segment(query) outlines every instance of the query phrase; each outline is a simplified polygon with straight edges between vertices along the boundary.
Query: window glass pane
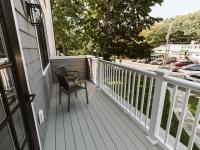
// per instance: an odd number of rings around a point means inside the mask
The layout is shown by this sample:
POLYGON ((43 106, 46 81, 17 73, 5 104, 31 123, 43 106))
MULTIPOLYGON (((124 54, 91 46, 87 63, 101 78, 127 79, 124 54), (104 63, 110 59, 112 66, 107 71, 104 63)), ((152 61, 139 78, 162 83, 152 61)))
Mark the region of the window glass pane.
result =
POLYGON ((0 76, 2 79, 3 84, 6 96, 7 96, 8 102, 9 105, 11 110, 17 105, 17 95, 14 83, 13 77, 12 75, 11 68, 3 68, 5 69, 1 69, 0 72, 0 76))
POLYGON ((13 119, 16 132, 18 140, 18 142, 20 143, 20 147, 22 145, 25 138, 25 133, 23 123, 22 116, 21 115, 21 111, 20 110, 16 111, 17 112, 13 115, 13 119))
POLYGON ((0 123, 4 120, 6 116, 5 113, 2 101, 1 93, 0 95, 0 123))
POLYGON ((7 63, 8 61, 7 49, 6 46, 3 34, 3 32, 1 24, 0 25, 0 65, 7 63))
POLYGON ((25 145, 24 150, 30 150, 30 149, 27 143, 26 146, 25 145))
POLYGON ((15 150, 14 144, 12 138, 9 127, 8 126, 7 124, 0 132, 0 149, 3 150, 15 150))
POLYGON ((43 20, 40 26, 37 26, 37 32, 39 44, 40 49, 41 61, 43 69, 44 70, 48 64, 49 63, 48 50, 47 52, 46 34, 44 26, 44 23, 43 20))

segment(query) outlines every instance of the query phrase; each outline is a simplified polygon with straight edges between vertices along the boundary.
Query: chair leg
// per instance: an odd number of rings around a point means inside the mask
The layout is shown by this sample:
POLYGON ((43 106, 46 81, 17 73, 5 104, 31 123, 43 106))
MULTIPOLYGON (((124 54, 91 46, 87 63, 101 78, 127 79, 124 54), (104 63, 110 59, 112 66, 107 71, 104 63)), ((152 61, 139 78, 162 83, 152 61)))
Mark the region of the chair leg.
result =
POLYGON ((59 86, 59 106, 61 103, 61 91, 59 86))
POLYGON ((76 97, 77 99, 77 92, 75 92, 76 97))
POLYGON ((68 112, 70 112, 70 93, 68 96, 68 112))
POLYGON ((87 104, 89 104, 88 95, 87 88, 85 89, 86 93, 87 104))

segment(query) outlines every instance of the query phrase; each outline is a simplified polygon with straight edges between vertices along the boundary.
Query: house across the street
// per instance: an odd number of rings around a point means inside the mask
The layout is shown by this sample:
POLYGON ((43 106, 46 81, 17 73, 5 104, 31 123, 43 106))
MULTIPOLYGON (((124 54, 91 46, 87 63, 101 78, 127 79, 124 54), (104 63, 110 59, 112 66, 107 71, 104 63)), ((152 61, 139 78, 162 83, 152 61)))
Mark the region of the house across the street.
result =
POLYGON ((190 59, 196 61, 200 61, 200 44, 199 44, 195 41, 191 41, 191 43, 189 44, 175 44, 171 43, 173 44, 163 45, 159 46, 153 49, 153 53, 152 56, 156 56, 161 57, 165 55, 165 53, 169 52, 168 53, 168 56, 171 57, 177 57, 175 58, 179 59, 183 58, 187 56, 190 59))

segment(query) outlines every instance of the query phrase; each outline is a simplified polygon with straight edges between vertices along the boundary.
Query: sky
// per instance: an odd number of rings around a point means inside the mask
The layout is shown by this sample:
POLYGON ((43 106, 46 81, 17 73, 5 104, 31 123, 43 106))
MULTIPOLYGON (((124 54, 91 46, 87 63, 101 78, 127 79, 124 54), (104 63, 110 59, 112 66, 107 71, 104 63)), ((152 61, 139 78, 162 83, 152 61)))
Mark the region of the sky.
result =
POLYGON ((151 16, 156 17, 160 17, 164 19, 174 17, 180 15, 184 15, 190 13, 195 12, 199 10, 200 10, 200 0, 164 0, 164 1, 161 6, 159 5, 157 5, 153 7, 152 8, 151 16))

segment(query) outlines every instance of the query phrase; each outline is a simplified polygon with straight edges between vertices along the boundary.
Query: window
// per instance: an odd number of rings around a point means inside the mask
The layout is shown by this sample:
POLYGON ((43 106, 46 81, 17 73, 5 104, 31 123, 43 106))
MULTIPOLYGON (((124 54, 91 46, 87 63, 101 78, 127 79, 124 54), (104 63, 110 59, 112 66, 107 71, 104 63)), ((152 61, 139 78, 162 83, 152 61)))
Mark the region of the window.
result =
POLYGON ((49 62, 49 59, 47 49, 46 37, 43 21, 42 22, 42 23, 36 27, 37 29, 38 39, 40 50, 41 59, 42 63, 43 70, 45 69, 49 62))

